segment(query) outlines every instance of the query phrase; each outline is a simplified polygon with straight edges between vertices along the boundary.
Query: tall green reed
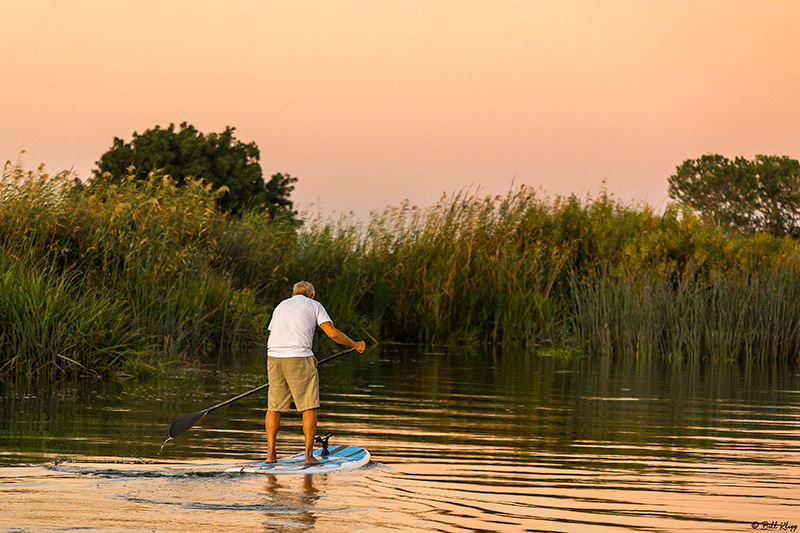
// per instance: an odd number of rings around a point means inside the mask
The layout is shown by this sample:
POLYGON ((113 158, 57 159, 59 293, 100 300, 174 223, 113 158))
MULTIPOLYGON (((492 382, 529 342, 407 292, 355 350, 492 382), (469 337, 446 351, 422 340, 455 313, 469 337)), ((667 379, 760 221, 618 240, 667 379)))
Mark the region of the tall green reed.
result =
MULTIPOLYGON (((82 186, 65 174, 50 176, 41 172, 26 172, 17 166, 6 165, 0 185, 0 251, 10 264, 41 272, 48 282, 58 285, 67 279, 71 294, 84 298, 101 294, 123 318, 118 330, 130 333, 136 345, 124 352, 127 358, 141 357, 156 361, 166 358, 193 357, 204 352, 218 352, 259 341, 265 309, 256 303, 250 288, 235 282, 227 272, 225 262, 226 246, 220 246, 218 229, 230 223, 215 207, 216 192, 200 181, 189 181, 180 189, 166 176, 155 174, 143 182, 124 180, 119 185, 96 180, 91 187, 82 186)), ((3 323, 2 334, 19 336, 38 335, 37 315, 19 313, 3 323)), ((115 353, 91 358, 94 367, 87 371, 102 373, 120 366, 122 361, 115 353)), ((36 372, 37 365, 20 366, 14 354, 6 354, 0 360, 0 366, 27 373, 36 372)), ((59 351, 47 344, 38 359, 42 361, 59 351)), ((43 292, 45 301, 58 300, 58 292, 43 292)), ((83 351, 93 353, 91 347, 77 342, 83 351)))
POLYGON ((784 266, 755 273, 737 271, 715 272, 706 278, 682 279, 662 273, 638 273, 614 277, 600 271, 582 278, 572 277, 570 317, 576 337, 587 351, 597 354, 639 359, 660 357, 674 360, 759 363, 784 363, 797 362, 800 351, 800 310, 795 304, 800 294, 800 278, 795 266, 784 266))
POLYGON ((596 198, 558 197, 552 200, 525 186, 501 196, 481 196, 467 191, 444 198, 425 210, 404 203, 373 214, 369 221, 309 219, 300 225, 255 209, 233 218, 216 210, 216 192, 197 179, 178 187, 166 176, 154 172, 146 181, 97 179, 88 188, 66 173, 51 175, 6 164, 0 186, 0 274, 8 277, 2 289, 9 310, 0 323, 0 368, 22 373, 77 371, 106 373, 130 361, 158 362, 249 349, 263 344, 270 312, 299 279, 311 280, 338 326, 355 334, 367 333, 410 342, 502 343, 530 346, 581 346, 588 352, 624 357, 722 361, 775 362, 798 361, 798 246, 792 239, 727 233, 674 204, 658 215, 649 206, 625 205, 605 193, 596 198), (25 311, 25 294, 36 294, 41 308, 57 310, 38 323, 36 314, 25 311), (83 306, 91 320, 76 315, 83 306), (66 321, 81 327, 54 327, 66 321), (117 336, 97 336, 108 329, 117 336))
POLYGON ((535 343, 549 334, 561 319, 560 311, 550 298, 566 260, 563 250, 543 247, 531 230, 538 224, 535 213, 543 208, 534 192, 526 189, 501 197, 480 198, 464 193, 445 198, 427 211, 405 206, 374 215, 364 234, 361 249, 371 267, 381 270, 371 278, 376 288, 371 296, 372 314, 380 317, 382 329, 396 336, 428 341, 535 343))
POLYGON ((105 367, 121 365, 125 360, 140 356, 143 349, 141 334, 131 325, 122 305, 102 293, 80 291, 79 276, 70 272, 55 272, 50 269, 39 269, 34 265, 14 261, 11 265, 5 256, 0 261, 0 335, 0 373, 59 375, 69 370, 88 375, 98 375, 105 367))

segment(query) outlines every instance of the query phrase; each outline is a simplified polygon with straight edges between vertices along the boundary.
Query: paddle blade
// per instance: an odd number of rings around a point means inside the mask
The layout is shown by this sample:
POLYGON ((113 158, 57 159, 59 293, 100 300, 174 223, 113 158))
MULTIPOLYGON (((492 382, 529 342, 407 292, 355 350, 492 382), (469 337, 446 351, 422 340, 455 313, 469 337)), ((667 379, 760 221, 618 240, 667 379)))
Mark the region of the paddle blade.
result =
POLYGON ((171 425, 168 433, 170 438, 173 439, 183 434, 191 428, 195 424, 205 416, 208 410, 204 410, 186 415, 174 421, 171 425))

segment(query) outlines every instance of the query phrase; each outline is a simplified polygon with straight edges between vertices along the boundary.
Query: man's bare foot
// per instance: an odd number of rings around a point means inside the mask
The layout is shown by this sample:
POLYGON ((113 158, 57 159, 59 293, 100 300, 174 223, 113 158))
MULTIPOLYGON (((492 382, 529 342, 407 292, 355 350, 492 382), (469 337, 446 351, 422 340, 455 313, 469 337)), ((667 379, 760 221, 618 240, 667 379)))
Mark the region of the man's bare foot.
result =
POLYGON ((268 455, 264 462, 267 463, 274 463, 277 461, 276 454, 270 454, 272 455, 268 455))
POLYGON ((317 460, 315 457, 311 456, 312 457, 306 456, 305 461, 305 465, 315 465, 322 464, 321 461, 317 460))

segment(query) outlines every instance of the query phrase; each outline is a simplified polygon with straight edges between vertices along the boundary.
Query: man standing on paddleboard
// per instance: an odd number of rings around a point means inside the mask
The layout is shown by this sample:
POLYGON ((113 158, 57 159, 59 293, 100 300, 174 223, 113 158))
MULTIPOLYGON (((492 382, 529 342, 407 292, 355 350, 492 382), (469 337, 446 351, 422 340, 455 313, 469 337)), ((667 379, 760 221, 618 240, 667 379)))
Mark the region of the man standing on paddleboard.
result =
POLYGON ((268 405, 265 421, 268 449, 267 463, 276 462, 276 442, 281 413, 289 411, 292 399, 297 410, 302 412, 302 423, 305 445, 305 464, 316 464, 320 463, 312 454, 317 425, 317 415, 316 410, 319 406, 319 379, 316 359, 312 351, 312 339, 318 325, 328 337, 339 344, 353 348, 361 354, 366 346, 364 341, 354 341, 335 327, 322 304, 314 300, 315 290, 311 282, 301 281, 294 285, 292 297, 283 301, 274 309, 269 327, 267 367, 269 384, 268 405))

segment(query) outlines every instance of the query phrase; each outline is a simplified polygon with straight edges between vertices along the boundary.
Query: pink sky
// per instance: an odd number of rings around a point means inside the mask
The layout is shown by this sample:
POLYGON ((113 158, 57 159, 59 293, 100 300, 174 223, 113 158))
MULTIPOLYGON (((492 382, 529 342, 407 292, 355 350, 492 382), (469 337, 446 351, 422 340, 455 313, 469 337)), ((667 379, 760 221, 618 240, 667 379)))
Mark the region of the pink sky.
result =
POLYGON ((683 160, 711 152, 750 157, 759 153, 800 156, 800 2, 792 0, 469 1, 421 1, 389 2, 339 0, 334 2, 95 0, 57 1, 11 0, 0 3, 2 76, 0 87, 0 159, 15 161, 20 154, 27 169, 44 162, 52 172, 71 168, 85 178, 116 135, 129 141, 132 132, 187 121, 206 133, 236 126, 238 139, 260 146, 265 176, 281 170, 299 178, 293 198, 300 209, 320 209, 326 214, 353 211, 360 216, 406 199, 427 207, 445 193, 478 186, 486 193, 507 193, 512 182, 542 187, 547 194, 598 193, 604 179, 608 190, 626 201, 643 201, 663 208, 668 178, 683 160))

